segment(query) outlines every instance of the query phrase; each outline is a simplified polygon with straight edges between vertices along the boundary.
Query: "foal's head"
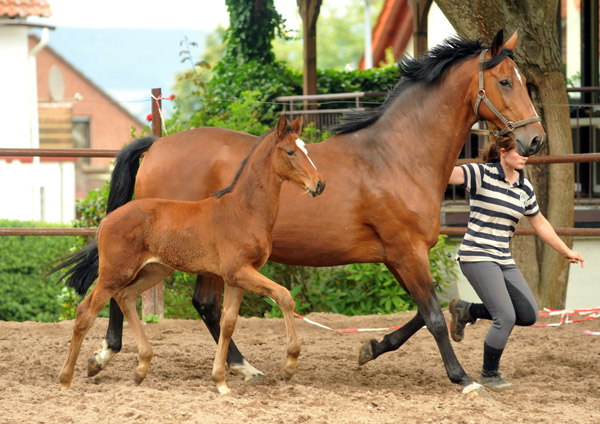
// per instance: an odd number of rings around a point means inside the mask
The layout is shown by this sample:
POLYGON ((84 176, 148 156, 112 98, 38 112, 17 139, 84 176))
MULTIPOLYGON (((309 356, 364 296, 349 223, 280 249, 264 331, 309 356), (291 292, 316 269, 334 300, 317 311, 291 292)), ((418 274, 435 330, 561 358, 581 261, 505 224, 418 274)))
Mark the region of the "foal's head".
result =
POLYGON ((275 171, 282 179, 293 182, 301 187, 306 189, 309 194, 314 197, 322 193, 325 187, 325 183, 319 172, 310 158, 304 142, 300 138, 300 134, 302 130, 302 118, 298 117, 290 125, 285 115, 281 115, 276 128, 271 135, 275 139, 276 147, 273 160, 275 171))

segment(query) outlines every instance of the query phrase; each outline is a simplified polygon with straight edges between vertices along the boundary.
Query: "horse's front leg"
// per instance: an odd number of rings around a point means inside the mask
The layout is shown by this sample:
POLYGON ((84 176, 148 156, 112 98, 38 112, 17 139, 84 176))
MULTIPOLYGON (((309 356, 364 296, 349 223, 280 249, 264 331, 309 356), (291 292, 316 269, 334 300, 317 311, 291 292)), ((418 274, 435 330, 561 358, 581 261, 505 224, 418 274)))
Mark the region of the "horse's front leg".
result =
POLYGON ((107 332, 101 348, 92 354, 92 355, 88 361, 88 376, 91 377, 96 375, 101 371, 105 369, 108 364, 116 354, 120 352, 122 345, 123 319, 123 314, 117 302, 111 298, 109 310, 109 322, 107 332))
MULTIPOLYGON (((198 275, 195 290, 193 295, 192 302, 215 341, 219 343, 219 336, 221 329, 220 323, 221 317, 221 304, 224 282, 220 276, 212 275, 198 275)), ((233 340, 231 340, 227 352, 227 362, 231 371, 235 374, 244 376, 245 380, 259 379, 264 374, 251 365, 245 358, 238 349, 233 340)))
MULTIPOLYGON (((388 260, 388 268, 404 282, 404 286, 415 301, 418 307, 418 312, 430 332, 436 341, 445 366, 448 377, 453 383, 460 384, 463 388, 463 393, 471 396, 485 393, 482 386, 476 383, 468 376, 459 362, 451 345, 445 320, 434 289, 428 261, 427 248, 421 250, 409 252, 405 250, 396 257, 399 260, 388 260)), ((414 324, 419 323, 415 316, 414 324)), ((413 334, 418 330, 412 327, 413 334)), ((390 254, 387 259, 392 259, 390 254)))

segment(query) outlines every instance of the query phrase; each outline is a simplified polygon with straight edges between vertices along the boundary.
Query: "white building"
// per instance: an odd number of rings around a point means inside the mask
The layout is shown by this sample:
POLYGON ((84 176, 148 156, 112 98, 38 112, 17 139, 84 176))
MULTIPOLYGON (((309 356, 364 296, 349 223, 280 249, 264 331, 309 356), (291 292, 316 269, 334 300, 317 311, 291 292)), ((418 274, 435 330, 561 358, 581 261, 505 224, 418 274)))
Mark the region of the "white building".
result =
MULTIPOLYGON (((0 3, 0 90, 3 94, 3 99, 0 103, 0 122, 2 130, 0 137, 0 148, 39 148, 38 102, 37 97, 36 56, 46 46, 49 35, 49 28, 39 24, 33 25, 26 20, 30 16, 50 16, 50 7, 46 0, 34 0, 27 2, 15 0, 8 0, 0 3), (43 27, 43 35, 40 41, 33 49, 29 49, 28 33, 34 27, 43 27)), ((33 220, 51 222, 69 222, 75 218, 75 162, 45 158, 22 156, 13 157, 0 155, 0 219, 33 220)))

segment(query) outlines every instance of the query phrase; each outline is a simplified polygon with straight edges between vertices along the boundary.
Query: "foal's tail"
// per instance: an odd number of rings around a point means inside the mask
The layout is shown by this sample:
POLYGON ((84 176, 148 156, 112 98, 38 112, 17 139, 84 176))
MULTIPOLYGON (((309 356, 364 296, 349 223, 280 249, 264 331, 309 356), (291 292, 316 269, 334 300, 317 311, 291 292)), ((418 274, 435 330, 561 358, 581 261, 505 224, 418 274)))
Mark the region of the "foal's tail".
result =
MULTIPOLYGON (((115 166, 111 178, 111 184, 107 201, 107 214, 130 201, 133 196, 136 178, 140 163, 140 158, 152 145, 157 137, 146 137, 134 141, 122 149, 116 159, 115 166)), ((59 279, 59 283, 64 280, 66 285, 74 289, 79 295, 83 296, 98 277, 99 260, 97 240, 95 237, 89 244, 73 254, 61 258, 50 264, 51 268, 46 273, 51 274, 62 270, 66 270, 59 279)))

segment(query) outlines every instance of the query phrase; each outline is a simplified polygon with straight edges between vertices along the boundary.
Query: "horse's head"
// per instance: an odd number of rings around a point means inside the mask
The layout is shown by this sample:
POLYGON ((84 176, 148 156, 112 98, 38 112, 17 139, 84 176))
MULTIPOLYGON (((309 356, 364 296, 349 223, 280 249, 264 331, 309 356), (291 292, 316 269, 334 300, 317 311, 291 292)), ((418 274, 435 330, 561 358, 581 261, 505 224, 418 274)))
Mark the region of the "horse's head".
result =
POLYGON ((496 135, 507 135, 515 139, 518 153, 523 156, 528 156, 538 153, 545 139, 545 133, 528 93, 525 79, 510 56, 517 43, 518 35, 517 31, 504 43, 502 29, 496 35, 490 48, 483 51, 480 55, 478 77, 474 84, 479 84, 473 99, 474 111, 477 118, 492 122, 498 129, 496 135))
POLYGON ((306 189, 311 196, 314 197, 322 193, 325 187, 325 183, 319 172, 310 158, 304 142, 299 138, 302 130, 302 118, 298 117, 289 125, 286 117, 282 113, 274 133, 276 138, 275 167, 277 173, 285 180, 291 181, 306 189))

